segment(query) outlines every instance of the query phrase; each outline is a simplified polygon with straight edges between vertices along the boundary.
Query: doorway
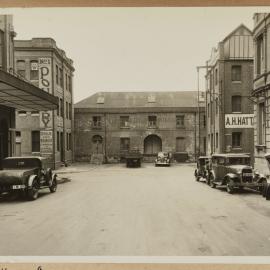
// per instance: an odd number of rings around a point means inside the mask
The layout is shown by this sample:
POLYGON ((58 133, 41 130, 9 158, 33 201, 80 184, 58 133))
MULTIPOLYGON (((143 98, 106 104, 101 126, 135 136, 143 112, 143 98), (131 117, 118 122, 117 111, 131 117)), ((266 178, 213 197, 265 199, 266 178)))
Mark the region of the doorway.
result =
POLYGON ((162 151, 162 141, 160 137, 156 135, 150 135, 146 137, 144 141, 144 154, 149 155, 156 155, 157 153, 162 151))
POLYGON ((92 148, 93 154, 103 154, 103 140, 101 136, 99 135, 94 135, 92 138, 92 148))

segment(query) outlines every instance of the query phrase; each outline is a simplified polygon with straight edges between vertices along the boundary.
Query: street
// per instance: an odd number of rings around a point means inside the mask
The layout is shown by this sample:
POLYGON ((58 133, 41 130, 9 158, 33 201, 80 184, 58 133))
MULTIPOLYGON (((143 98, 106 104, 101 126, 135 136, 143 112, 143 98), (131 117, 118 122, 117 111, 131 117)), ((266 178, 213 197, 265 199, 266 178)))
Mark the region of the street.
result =
POLYGON ((39 198, 35 201, 27 201, 20 199, 8 199, 4 197, 0 201, 0 254, 16 256, 25 255, 46 255, 131 256, 213 256, 269 255, 270 245, 270 203, 255 191, 243 191, 232 195, 221 189, 213 189, 202 182, 196 182, 193 175, 195 166, 191 164, 180 164, 169 167, 155 167, 151 164, 143 164, 143 168, 126 168, 124 164, 96 166, 84 165, 79 169, 60 175, 71 180, 59 185, 56 193, 51 194, 46 190, 41 191, 39 198))

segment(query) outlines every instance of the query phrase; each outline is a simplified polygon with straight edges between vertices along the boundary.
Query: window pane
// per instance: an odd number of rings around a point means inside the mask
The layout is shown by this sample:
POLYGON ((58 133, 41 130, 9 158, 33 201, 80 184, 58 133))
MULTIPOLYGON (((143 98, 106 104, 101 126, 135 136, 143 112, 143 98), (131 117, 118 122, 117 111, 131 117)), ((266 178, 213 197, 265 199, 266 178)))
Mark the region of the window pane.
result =
POLYGON ((120 138, 120 151, 129 151, 130 147, 130 138, 120 138))
POLYGON ((241 96, 232 96, 232 112, 241 112, 241 96))
POLYGON ((120 116, 120 127, 129 127, 129 116, 120 116))
POLYGON ((232 78, 232 81, 241 81, 241 66, 232 66, 232 72, 231 70, 232 76, 231 74, 232 78))
POLYGON ((232 135, 232 147, 241 147, 241 133, 239 132, 233 132, 232 135))
POLYGON ((38 131, 32 131, 32 152, 40 152, 40 132, 38 131))

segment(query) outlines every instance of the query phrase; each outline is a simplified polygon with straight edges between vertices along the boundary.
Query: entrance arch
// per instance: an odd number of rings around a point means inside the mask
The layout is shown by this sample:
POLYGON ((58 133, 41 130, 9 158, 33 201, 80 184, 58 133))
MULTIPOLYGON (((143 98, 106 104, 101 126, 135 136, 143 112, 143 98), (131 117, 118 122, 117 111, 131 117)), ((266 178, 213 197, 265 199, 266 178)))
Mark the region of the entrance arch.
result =
POLYGON ((144 154, 149 155, 155 155, 159 152, 162 151, 162 141, 160 137, 156 135, 148 135, 144 140, 144 154))
POLYGON ((103 138, 99 135, 94 135, 92 138, 92 149, 94 154, 102 154, 103 152, 103 138))

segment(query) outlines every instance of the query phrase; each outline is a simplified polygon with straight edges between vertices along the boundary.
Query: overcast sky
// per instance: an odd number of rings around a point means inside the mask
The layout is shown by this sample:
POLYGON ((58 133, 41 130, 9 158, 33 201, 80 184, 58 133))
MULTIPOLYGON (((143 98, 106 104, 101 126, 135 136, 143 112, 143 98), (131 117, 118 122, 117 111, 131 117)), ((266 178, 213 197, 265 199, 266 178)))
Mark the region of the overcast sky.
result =
MULTIPOLYGON (((2 14, 14 14, 14 27, 17 34, 17 39, 30 39, 34 37, 51 37, 55 39, 58 47, 66 51, 67 56, 73 59, 75 68, 74 79, 74 101, 77 102, 99 91, 164 91, 197 90, 197 78, 196 65, 203 65, 210 56, 211 49, 221 40, 239 25, 243 23, 252 30, 253 26, 253 12, 270 12, 270 8, 245 8, 238 8, 49 8, 0 9, 2 14)), ((200 86, 204 89, 203 75, 202 70, 200 86)))

